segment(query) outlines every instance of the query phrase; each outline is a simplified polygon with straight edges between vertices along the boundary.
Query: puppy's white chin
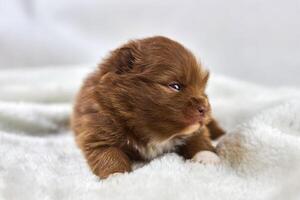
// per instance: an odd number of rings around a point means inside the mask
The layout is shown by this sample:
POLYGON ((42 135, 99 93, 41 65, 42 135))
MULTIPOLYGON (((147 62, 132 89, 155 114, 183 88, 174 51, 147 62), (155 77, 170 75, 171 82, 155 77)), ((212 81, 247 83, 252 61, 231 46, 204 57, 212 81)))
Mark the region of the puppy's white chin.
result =
POLYGON ((191 160, 194 162, 198 162, 204 164, 211 164, 215 165, 220 164, 221 161, 218 155, 213 152, 209 151, 201 151, 194 155, 194 156, 191 160))

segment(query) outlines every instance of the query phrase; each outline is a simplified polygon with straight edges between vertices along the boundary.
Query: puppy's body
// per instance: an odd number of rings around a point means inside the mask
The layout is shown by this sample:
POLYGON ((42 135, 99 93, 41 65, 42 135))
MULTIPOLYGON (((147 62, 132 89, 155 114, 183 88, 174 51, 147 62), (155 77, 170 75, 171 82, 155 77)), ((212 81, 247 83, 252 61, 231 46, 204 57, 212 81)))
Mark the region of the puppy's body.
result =
POLYGON ((93 172, 103 179, 113 173, 131 171, 132 160, 150 160, 167 152, 176 152, 188 159, 194 158, 199 151, 207 151, 214 152, 214 148, 211 144, 210 137, 215 138, 223 134, 222 130, 211 117, 211 110, 207 97, 204 92, 208 77, 208 73, 201 69, 192 53, 176 42, 164 37, 154 37, 141 40, 131 41, 115 51, 101 64, 97 70, 86 79, 78 95, 75 105, 72 120, 72 126, 76 136, 76 140, 93 172))

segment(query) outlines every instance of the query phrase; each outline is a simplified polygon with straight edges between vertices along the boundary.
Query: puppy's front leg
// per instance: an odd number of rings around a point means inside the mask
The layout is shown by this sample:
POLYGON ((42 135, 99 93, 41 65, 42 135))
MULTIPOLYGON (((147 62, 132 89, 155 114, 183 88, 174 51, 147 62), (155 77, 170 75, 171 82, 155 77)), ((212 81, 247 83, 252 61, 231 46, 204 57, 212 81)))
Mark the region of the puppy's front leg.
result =
POLYGON ((205 127, 204 129, 200 130, 187 140, 185 145, 181 146, 179 150, 179 154, 183 156, 186 159, 191 159, 192 161, 201 163, 206 164, 217 164, 220 162, 220 158, 217 155, 215 149, 212 144, 210 140, 209 131, 209 129, 205 127))
POLYGON ((209 128, 210 138, 213 140, 218 139, 220 137, 225 134, 225 132, 219 125, 215 119, 212 119, 210 123, 207 126, 208 130, 209 128))
POLYGON ((98 176, 103 179, 108 177, 110 175, 116 173, 122 173, 131 171, 131 162, 126 154, 120 149, 116 147, 100 147, 96 148, 96 146, 94 149, 90 149, 86 151, 85 152, 88 163, 94 174, 98 176))

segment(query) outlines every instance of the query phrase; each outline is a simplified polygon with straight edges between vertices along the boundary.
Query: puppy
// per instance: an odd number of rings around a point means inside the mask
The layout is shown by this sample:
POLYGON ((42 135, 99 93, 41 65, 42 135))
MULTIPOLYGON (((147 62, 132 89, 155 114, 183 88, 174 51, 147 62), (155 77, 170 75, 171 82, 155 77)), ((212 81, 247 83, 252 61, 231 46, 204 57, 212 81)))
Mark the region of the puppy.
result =
POLYGON ((148 161, 167 152, 175 152, 187 159, 202 163, 219 163, 219 158, 215 153, 215 149, 210 141, 225 133, 211 116, 211 108, 205 90, 209 75, 197 61, 192 53, 180 44, 165 37, 158 36, 131 41, 115 50, 99 65, 98 69, 87 77, 77 97, 71 122, 75 135, 77 143, 83 152, 93 173, 101 178, 105 178, 114 173, 130 172, 133 161, 148 161))

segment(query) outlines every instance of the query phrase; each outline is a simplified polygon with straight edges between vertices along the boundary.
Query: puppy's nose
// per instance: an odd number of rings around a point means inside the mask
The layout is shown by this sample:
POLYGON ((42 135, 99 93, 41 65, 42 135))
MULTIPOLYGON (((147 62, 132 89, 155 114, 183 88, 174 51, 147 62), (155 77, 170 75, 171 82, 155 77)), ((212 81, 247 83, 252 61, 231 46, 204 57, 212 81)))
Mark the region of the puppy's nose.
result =
POLYGON ((201 117, 204 117, 207 111, 207 109, 203 106, 199 106, 198 109, 198 111, 201 117))

